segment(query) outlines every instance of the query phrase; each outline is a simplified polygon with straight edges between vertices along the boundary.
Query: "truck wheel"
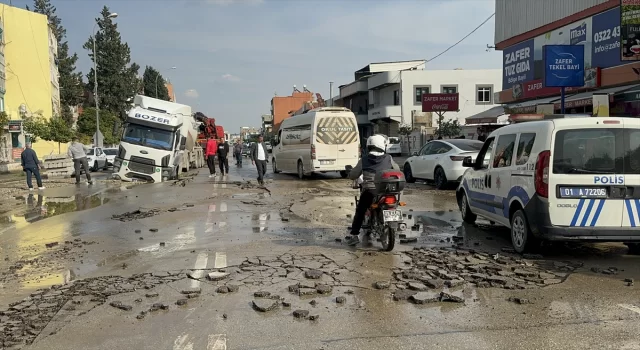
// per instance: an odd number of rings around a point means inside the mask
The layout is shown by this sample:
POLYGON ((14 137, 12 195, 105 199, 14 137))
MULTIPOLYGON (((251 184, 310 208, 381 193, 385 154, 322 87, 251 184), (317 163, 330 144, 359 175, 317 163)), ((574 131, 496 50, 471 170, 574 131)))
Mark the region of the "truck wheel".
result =
POLYGON ((629 249, 628 252, 629 255, 640 255, 640 243, 625 243, 629 249))
POLYGON ((98 166, 98 162, 96 161, 94 161, 93 167, 88 170, 91 172, 95 172, 99 170, 98 166))
POLYGON ((415 183, 416 179, 413 177, 412 172, 411 166, 409 164, 405 164, 404 167, 403 171, 404 169, 405 178, 407 183, 415 183))
POLYGON ((299 160, 298 163, 297 167, 297 171, 299 179, 304 179, 304 169, 302 161, 299 160))
POLYGON ((348 174, 346 171, 340 171, 340 175, 343 179, 346 178, 347 178, 348 174))
POLYGON ((273 173, 280 173, 280 171, 277 167, 277 165, 275 157, 273 158, 272 159, 272 167, 273 173))

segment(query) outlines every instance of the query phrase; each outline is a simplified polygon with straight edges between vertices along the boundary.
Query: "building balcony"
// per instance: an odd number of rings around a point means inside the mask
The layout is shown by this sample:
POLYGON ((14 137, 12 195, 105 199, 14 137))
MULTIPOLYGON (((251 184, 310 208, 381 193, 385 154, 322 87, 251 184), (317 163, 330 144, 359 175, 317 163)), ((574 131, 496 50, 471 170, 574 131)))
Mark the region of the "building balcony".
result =
POLYGON ((368 114, 369 121, 372 121, 380 119, 391 119, 398 122, 401 122, 402 116, 401 110, 401 106, 391 105, 393 106, 383 106, 375 108, 369 109, 368 114))
POLYGON ((368 90, 374 90, 381 89, 388 86, 400 83, 400 72, 396 71, 390 71, 378 73, 374 75, 368 79, 368 90))
POLYGON ((366 79, 363 80, 355 81, 347 85, 340 87, 340 98, 343 99, 346 97, 354 95, 360 93, 366 93, 368 90, 368 83, 366 79))

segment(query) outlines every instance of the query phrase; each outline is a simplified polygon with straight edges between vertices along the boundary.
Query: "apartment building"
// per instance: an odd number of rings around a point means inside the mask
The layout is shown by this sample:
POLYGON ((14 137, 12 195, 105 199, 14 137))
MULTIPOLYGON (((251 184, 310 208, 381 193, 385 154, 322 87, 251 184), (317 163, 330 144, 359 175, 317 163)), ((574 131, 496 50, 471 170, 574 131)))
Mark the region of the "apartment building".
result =
POLYGON ((451 70, 425 70, 425 60, 372 63, 354 73, 355 80, 349 84, 340 86, 340 96, 345 107, 349 108, 357 115, 361 138, 365 139, 372 134, 379 133, 397 137, 400 125, 409 125, 415 129, 419 127, 432 128, 437 127, 437 117, 429 112, 422 112, 422 95, 428 93, 459 93, 460 105, 460 112, 447 112, 444 119, 456 119, 463 125, 466 118, 489 109, 495 106, 493 95, 496 90, 500 88, 502 69, 468 70, 459 69, 451 70))
POLYGON ((313 100, 313 93, 305 88, 306 86, 303 87, 303 91, 298 90, 294 84, 292 95, 288 96, 274 96, 271 100, 271 114, 273 118, 272 122, 273 132, 277 132, 283 120, 291 116, 292 112, 296 111, 302 107, 304 103, 313 100))

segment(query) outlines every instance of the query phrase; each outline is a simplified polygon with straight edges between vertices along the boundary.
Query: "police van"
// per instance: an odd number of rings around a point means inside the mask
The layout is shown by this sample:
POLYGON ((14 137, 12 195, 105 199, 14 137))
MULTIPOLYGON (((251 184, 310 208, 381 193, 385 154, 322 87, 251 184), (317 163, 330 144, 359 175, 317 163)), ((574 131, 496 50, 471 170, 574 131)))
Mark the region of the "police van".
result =
POLYGON ((360 149, 360 142, 356 118, 353 112, 346 108, 340 107, 321 107, 304 111, 300 114, 295 115, 284 120, 281 124, 273 146, 271 163, 274 173, 282 172, 297 174, 300 179, 315 173, 339 172, 342 177, 346 177, 345 165, 350 165, 354 168, 359 159, 360 149))
POLYGON ((593 117, 571 118, 560 115, 550 115, 541 120, 509 125, 492 132, 475 160, 468 156, 462 163, 467 168, 456 193, 463 220, 473 224, 478 216, 510 228, 513 247, 520 254, 541 240, 623 242, 628 245, 631 253, 640 253, 640 118, 593 117))

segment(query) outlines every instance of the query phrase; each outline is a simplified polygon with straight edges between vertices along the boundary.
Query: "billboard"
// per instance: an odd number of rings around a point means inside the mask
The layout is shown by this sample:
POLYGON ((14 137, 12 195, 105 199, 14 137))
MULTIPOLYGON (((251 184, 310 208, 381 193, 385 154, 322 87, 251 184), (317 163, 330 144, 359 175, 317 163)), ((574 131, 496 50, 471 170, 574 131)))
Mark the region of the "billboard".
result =
POLYGON ((620 37, 621 55, 621 59, 624 61, 635 61, 640 60, 640 0, 620 0, 620 23, 621 33, 620 37))
MULTIPOLYGON (((591 84, 587 87, 597 87, 596 80, 598 79, 600 69, 618 66, 625 63, 621 58, 621 52, 623 44, 621 44, 621 8, 617 7, 588 18, 573 23, 507 48, 503 52, 503 90, 513 89, 513 99, 519 99, 536 96, 541 96, 537 92, 543 85, 544 68, 543 47, 549 45, 581 45, 584 49, 584 55, 585 79, 591 84)), ((640 0, 621 0, 625 2, 638 3, 638 16, 640 16, 640 0)), ((640 17, 634 20, 640 25, 640 17)), ((640 40, 640 32, 636 37, 640 40)))
POLYGON ((584 48, 579 45, 548 45, 543 48, 543 53, 545 65, 544 76, 544 87, 581 87, 585 85, 584 48))
POLYGON ((434 93, 430 94, 422 94, 422 112, 436 112, 459 111, 459 94, 457 93, 450 94, 442 93, 434 93))

